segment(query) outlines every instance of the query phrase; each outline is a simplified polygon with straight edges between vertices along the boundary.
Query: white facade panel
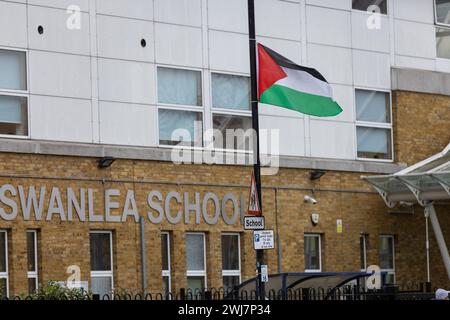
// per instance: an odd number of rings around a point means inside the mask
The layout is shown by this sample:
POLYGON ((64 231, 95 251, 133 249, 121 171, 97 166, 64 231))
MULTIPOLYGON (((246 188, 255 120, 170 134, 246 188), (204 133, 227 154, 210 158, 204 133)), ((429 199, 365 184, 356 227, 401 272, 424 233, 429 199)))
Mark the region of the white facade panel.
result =
POLYGON ((24 4, 12 3, 8 3, 1 1, 0 4, 0 30, 3 30, 0 33, 0 46, 22 47, 23 48, 27 47, 27 16, 26 7, 24 4), (5 30, 11 30, 8 32, 5 30))
POLYGON ((371 29, 367 27, 367 23, 369 16, 366 12, 358 11, 354 10, 351 14, 352 18, 352 44, 353 48, 374 51, 390 53, 390 24, 389 17, 382 15, 380 17, 380 29, 374 28, 371 29))
POLYGON ((116 16, 126 17, 147 20, 153 20, 153 1, 145 0, 132 0, 132 2, 129 0, 96 0, 96 9, 98 13, 116 16))
POLYGON ((345 0, 306 0, 306 4, 315 5, 322 7, 327 7, 336 9, 347 10, 351 10, 351 1, 345 0))
POLYGON ((395 20, 395 26, 396 34, 395 39, 396 45, 395 52, 400 55, 410 56, 414 57, 434 59, 436 58, 436 39, 435 34, 436 30, 434 25, 428 25, 426 24, 400 20, 395 20))
POLYGON ((397 55, 396 57, 395 55, 395 66, 399 68, 410 68, 426 70, 434 71, 436 67, 436 60, 432 59, 419 58, 413 57, 401 56, 397 55))
POLYGON ((35 139, 50 140, 55 140, 73 142, 79 142, 92 143, 92 130, 91 101, 78 99, 60 98, 44 96, 38 96, 32 95, 30 98, 30 112, 32 121, 31 126, 31 138, 35 139))
POLYGON ((298 156, 305 156, 304 137, 304 128, 302 119, 280 117, 268 116, 260 116, 261 143, 265 143, 269 150, 273 150, 271 141, 273 133, 275 138, 278 133, 279 139, 279 151, 281 155, 298 156))
POLYGON ((99 59, 98 63, 99 77, 99 99, 101 100, 147 104, 155 104, 155 65, 141 62, 135 62, 107 59, 99 59))
POLYGON ((108 16, 99 15, 97 18, 97 31, 98 57, 114 58, 121 59, 154 62, 153 27, 153 23, 148 21, 138 20, 108 16), (146 45, 144 48, 140 42, 145 39, 146 45))
POLYGON ((355 86, 360 86, 374 88, 391 89, 390 69, 390 54, 369 52, 367 51, 353 50, 353 66, 354 82, 355 86))
POLYGON ((74 5, 80 8, 81 10, 82 11, 87 12, 89 9, 89 0, 28 0, 28 4, 55 8, 66 9, 70 6, 74 5))
POLYGON ((243 73, 250 73, 249 48, 248 36, 240 34, 234 33, 214 31, 210 30, 209 33, 209 43, 210 65, 211 69, 243 73))
POLYGON ((67 20, 69 16, 65 10, 48 8, 33 6, 28 6, 28 24, 29 46, 31 49, 35 49, 87 55, 90 55, 89 20, 89 13, 81 13, 80 29, 71 29, 67 28, 67 20), (43 34, 38 34, 38 25, 43 27, 43 34))
POLYGON ((301 33, 300 8, 299 4, 276 0, 258 0, 255 4, 256 35, 299 41, 301 40, 301 33))
POLYGON ((395 0, 394 3, 395 8, 394 12, 395 18, 427 23, 434 24, 434 0, 429 1, 419 0, 395 0))
POLYGON ((162 22, 193 26, 200 27, 202 22, 201 11, 201 0, 154 0, 154 10, 155 21, 162 22))
POLYGON ((201 29, 190 27, 179 26, 159 23, 155 23, 155 33, 156 61, 157 63, 168 64, 192 67, 202 67, 202 33, 201 29))
POLYGON ((90 57, 38 51, 29 51, 30 91, 33 94, 38 94, 65 97, 91 99, 91 71, 90 57))
POLYGON ((312 6, 307 6, 307 32, 308 42, 345 47, 351 47, 351 17, 349 12, 312 6))
POLYGON ((139 105, 107 102, 100 102, 100 139, 101 143, 112 144, 140 146, 157 146, 156 140, 157 134, 156 130, 157 114, 156 106, 139 105))
POLYGON ((221 0, 207 0, 208 10, 208 25, 211 29, 235 32, 242 33, 248 33, 248 22, 247 5, 247 1, 237 0, 229 0, 225 1, 221 0))
POLYGON ((353 85, 352 66, 352 53, 351 49, 334 47, 322 45, 312 44, 308 43, 308 66, 318 69, 327 80, 329 82, 339 84, 353 85))
POLYGON ((330 121, 326 121, 311 119, 310 123, 311 133, 311 157, 327 158, 350 159, 355 159, 354 150, 354 144, 355 128, 354 124, 345 123, 330 121))

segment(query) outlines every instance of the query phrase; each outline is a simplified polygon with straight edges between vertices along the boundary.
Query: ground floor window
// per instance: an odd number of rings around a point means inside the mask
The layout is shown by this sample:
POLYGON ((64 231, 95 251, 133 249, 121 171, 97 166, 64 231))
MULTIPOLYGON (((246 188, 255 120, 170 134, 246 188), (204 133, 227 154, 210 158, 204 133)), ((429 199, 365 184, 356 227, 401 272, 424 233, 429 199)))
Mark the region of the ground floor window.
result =
POLYGON ((240 235, 233 233, 224 233, 221 237, 222 259, 222 270, 223 286, 225 290, 229 290, 241 283, 241 273, 240 250, 240 235))
POLYGON ((8 266, 8 245, 7 232, 3 230, 0 230, 0 297, 8 297, 9 293, 9 287, 8 266))
POLYGON ((187 289, 190 289, 193 293, 204 290, 207 286, 206 263, 205 246, 205 233, 186 233, 186 248, 187 270, 187 289))
POLYGON ((161 232, 161 245, 162 267, 162 278, 163 292, 166 298, 171 291, 171 263, 170 234, 167 232, 161 232))
POLYGON ((304 252, 305 268, 305 272, 322 272, 321 249, 321 234, 305 234, 304 239, 304 252))
POLYGON ((395 284, 395 249, 394 236, 390 235, 381 235, 380 238, 379 252, 380 266, 381 272, 386 272, 386 284, 395 284))
POLYGON ((367 269, 367 242, 368 236, 367 234, 363 234, 361 235, 360 236, 360 268, 362 272, 365 272, 367 269))
POLYGON ((108 231, 90 231, 90 244, 91 266, 91 290, 93 294, 98 294, 102 296, 106 294, 111 294, 113 289, 113 259, 112 236, 112 232, 108 231))
POLYGON ((37 230, 27 230, 27 268, 28 286, 30 294, 34 293, 38 288, 38 251, 37 234, 37 230))

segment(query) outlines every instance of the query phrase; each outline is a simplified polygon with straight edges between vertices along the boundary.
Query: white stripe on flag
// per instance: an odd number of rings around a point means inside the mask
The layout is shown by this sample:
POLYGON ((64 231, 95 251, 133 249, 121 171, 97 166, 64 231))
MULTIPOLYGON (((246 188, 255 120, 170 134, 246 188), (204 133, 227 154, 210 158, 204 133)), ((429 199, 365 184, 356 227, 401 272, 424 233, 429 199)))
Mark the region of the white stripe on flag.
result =
POLYGON ((308 73, 304 71, 291 69, 283 67, 282 68, 287 75, 287 77, 280 80, 275 83, 277 85, 284 86, 300 92, 316 95, 332 98, 332 91, 331 86, 327 83, 320 80, 314 77, 308 73))

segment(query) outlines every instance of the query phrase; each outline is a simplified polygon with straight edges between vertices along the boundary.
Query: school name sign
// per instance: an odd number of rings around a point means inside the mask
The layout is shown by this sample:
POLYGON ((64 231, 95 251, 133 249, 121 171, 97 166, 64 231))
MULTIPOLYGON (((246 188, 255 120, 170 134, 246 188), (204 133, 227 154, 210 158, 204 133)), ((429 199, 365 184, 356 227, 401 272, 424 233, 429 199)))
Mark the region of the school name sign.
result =
POLYGON ((238 197, 232 193, 227 193, 221 199, 215 192, 205 192, 201 198, 200 192, 183 192, 171 191, 165 194, 157 190, 153 190, 147 193, 145 206, 138 207, 134 190, 127 190, 124 196, 119 189, 108 189, 100 192, 96 189, 86 188, 73 189, 69 187, 65 188, 41 186, 37 188, 32 185, 25 187, 21 185, 4 184, 0 188, 0 220, 13 221, 22 216, 24 221, 49 221, 58 219, 60 221, 107 222, 124 223, 130 221, 138 222, 141 215, 147 218, 152 224, 160 224, 166 221, 172 224, 199 224, 203 222, 210 225, 216 225, 220 220, 229 225, 235 225, 243 215, 244 199, 242 193, 238 197), (100 213, 95 206, 98 200, 99 193, 104 203, 104 212, 100 213))

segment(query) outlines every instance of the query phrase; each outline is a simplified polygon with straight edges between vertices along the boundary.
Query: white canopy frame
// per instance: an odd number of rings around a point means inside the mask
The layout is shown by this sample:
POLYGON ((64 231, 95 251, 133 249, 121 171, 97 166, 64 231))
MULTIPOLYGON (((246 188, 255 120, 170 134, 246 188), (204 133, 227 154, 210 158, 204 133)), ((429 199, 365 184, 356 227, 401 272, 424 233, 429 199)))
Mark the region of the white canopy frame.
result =
MULTIPOLYGON (((417 202, 424 208, 426 220, 430 219, 439 248, 449 278, 450 280, 450 256, 445 241, 436 213, 434 205, 434 201, 450 201, 450 143, 443 151, 431 157, 391 175, 379 176, 363 176, 362 179, 366 180, 380 195, 390 209, 394 207, 398 204, 405 202, 417 202)), ((428 238, 426 248, 428 249, 428 238)))

